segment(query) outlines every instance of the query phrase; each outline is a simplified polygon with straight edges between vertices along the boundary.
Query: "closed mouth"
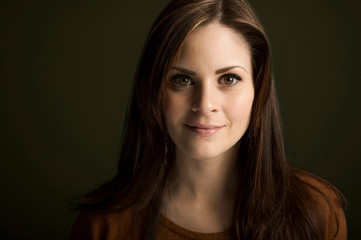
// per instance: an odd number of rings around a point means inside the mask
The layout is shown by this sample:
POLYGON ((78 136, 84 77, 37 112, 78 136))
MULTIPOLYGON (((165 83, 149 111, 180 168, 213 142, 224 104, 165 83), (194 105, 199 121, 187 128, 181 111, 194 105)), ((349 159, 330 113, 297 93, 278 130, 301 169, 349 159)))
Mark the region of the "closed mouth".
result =
POLYGON ((192 123, 188 124, 189 123, 185 124, 189 129, 198 134, 203 135, 211 135, 217 132, 223 128, 225 126, 219 125, 202 124, 196 123, 192 123))

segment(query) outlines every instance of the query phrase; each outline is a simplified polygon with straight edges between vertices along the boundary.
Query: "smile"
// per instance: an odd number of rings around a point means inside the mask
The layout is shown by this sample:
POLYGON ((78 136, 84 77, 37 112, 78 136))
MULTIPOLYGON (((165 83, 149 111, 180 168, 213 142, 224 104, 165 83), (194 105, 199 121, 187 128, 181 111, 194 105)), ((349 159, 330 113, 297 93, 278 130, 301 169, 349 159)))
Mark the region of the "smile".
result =
POLYGON ((185 126, 189 128, 189 129, 195 133, 200 134, 198 135, 203 135, 207 136, 215 134, 217 132, 223 128, 224 126, 207 125, 199 124, 185 124, 185 126))

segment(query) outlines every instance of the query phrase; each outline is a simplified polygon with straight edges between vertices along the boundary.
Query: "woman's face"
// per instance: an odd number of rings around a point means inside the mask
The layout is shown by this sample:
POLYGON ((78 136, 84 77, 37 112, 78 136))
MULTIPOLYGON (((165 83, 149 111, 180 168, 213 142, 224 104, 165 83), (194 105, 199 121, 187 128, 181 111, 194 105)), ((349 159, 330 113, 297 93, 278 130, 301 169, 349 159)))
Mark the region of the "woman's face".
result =
POLYGON ((169 82, 166 92, 166 97, 164 107, 164 115, 167 129, 170 136, 175 143, 177 156, 183 156, 195 159, 211 159, 228 156, 238 150, 236 144, 244 134, 250 122, 252 105, 254 97, 253 79, 250 50, 243 36, 233 30, 218 23, 211 23, 194 30, 185 41, 178 58, 167 77, 169 82))

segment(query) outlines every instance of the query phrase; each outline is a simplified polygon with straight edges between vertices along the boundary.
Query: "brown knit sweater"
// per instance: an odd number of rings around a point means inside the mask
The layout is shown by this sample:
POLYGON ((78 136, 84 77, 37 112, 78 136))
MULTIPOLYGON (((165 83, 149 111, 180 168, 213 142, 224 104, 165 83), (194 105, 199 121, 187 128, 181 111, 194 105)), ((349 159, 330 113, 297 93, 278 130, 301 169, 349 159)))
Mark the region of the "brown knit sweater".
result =
MULTIPOLYGON (((130 208, 122 211, 116 211, 109 213, 100 213, 85 211, 81 211, 74 224, 71 235, 70 240, 141 240, 140 231, 134 230, 134 226, 138 226, 141 225, 141 218, 145 215, 140 212, 137 215, 135 210, 130 208)), ((217 233, 201 233, 192 231, 176 224, 161 214, 157 234, 156 240, 217 240, 226 240, 237 239, 232 231, 217 233)), ((331 213, 331 211, 327 202, 320 194, 315 192, 314 195, 327 220, 325 224, 326 231, 328 234, 327 239, 343 240, 347 240, 346 222, 343 210, 335 204, 338 217, 339 225, 338 233, 335 239, 333 237, 337 230, 337 225, 334 217, 331 213)), ((329 191, 326 190, 324 186, 317 181, 308 179, 308 183, 315 186, 330 197, 330 199, 334 199, 329 191)))
MULTIPOLYGON (((130 209, 123 211, 121 211, 104 214, 96 213, 91 213, 83 211, 79 214, 74 224, 70 240, 118 240, 122 239, 131 240, 137 240, 141 239, 140 235, 140 231, 134 231, 134 225, 137 225, 137 218, 134 210, 130 209)), ((156 240, 182 240, 186 239, 213 240, 233 240, 235 239, 231 231, 218 233, 200 233, 191 231, 180 226, 168 219, 164 216, 160 214, 160 220, 156 240)))

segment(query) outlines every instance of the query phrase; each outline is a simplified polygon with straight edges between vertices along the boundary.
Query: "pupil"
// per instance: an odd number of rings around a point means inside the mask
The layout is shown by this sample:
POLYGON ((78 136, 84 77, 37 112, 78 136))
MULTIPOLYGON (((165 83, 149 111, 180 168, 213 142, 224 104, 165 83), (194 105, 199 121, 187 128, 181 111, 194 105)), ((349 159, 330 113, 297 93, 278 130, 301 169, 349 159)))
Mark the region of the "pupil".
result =
POLYGON ((187 84, 188 80, 185 78, 181 78, 180 81, 181 84, 187 84))

